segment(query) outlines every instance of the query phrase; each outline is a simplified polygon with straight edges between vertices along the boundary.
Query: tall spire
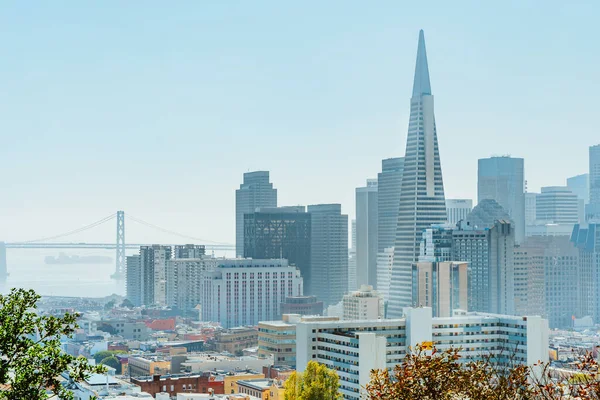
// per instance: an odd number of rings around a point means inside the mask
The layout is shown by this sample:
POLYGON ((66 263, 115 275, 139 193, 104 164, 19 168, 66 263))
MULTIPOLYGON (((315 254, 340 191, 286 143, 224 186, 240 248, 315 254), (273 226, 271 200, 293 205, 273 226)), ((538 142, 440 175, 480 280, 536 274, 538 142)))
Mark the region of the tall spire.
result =
POLYGON ((431 95, 431 89, 425 43, 423 30, 420 30, 419 35, 417 56, 416 63, 412 96, 415 97, 422 95, 431 95))

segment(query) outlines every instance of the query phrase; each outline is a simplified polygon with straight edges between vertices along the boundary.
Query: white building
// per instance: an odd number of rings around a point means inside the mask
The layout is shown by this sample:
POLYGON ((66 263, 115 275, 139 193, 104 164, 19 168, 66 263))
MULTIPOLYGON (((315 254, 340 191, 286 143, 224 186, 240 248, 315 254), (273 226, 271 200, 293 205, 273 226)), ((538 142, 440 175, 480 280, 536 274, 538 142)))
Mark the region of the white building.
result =
POLYGON ((166 263, 171 257, 172 251, 171 246, 153 245, 151 246, 144 246, 140 247, 139 256, 141 284, 141 291, 140 296, 142 305, 151 305, 155 304, 166 305, 166 263))
POLYGON ((378 253, 377 270, 377 285, 378 291, 383 297, 385 302, 389 301, 390 284, 391 276, 393 266, 394 246, 385 248, 383 252, 378 253))
POLYGON ((303 295, 303 280, 297 268, 289 265, 287 260, 279 259, 259 260, 245 259, 220 260, 218 265, 214 270, 204 274, 202 285, 202 317, 204 321, 220 322, 223 327, 227 328, 248 325, 257 325, 259 321, 280 319, 281 304, 288 297, 303 295))
POLYGON ((357 289, 357 269, 356 246, 356 221, 354 218, 351 222, 351 246, 348 253, 348 291, 352 291, 357 289))
POLYGON ((384 298, 376 291, 375 291, 371 285, 361 285, 360 289, 345 295, 343 298, 343 320, 369 320, 384 318, 384 298))
POLYGON ((536 219, 538 222, 542 221, 547 223, 566 224, 570 224, 571 228, 575 224, 579 222, 579 200, 576 194, 570 191, 567 187, 555 186, 549 187, 542 187, 541 192, 536 198, 536 219))
POLYGON ((139 255, 126 256, 126 297, 135 306, 142 306, 142 299, 141 295, 142 291, 142 280, 140 259, 139 255))
POLYGON ((167 261, 166 278, 166 305, 176 307, 185 313, 197 313, 196 306, 201 303, 201 284, 205 272, 214 270, 218 264, 220 260, 207 256, 199 258, 176 258, 167 261))
POLYGON ((455 225, 460 221, 465 219, 469 214, 473 208, 473 201, 470 199, 446 199, 445 202, 446 206, 447 218, 447 223, 450 224, 455 225))
POLYGON ((440 351, 454 347, 462 347, 461 356, 464 361, 477 359, 483 355, 493 354, 499 362, 507 362, 509 357, 514 357, 515 362, 531 366, 539 361, 548 361, 548 321, 537 316, 527 317, 459 312, 452 317, 440 318, 433 318, 431 308, 405 308, 407 318, 365 321, 307 322, 299 323, 296 330, 297 370, 303 372, 308 362, 312 360, 326 365, 337 372, 340 379, 340 391, 345 399, 359 400, 362 388, 370 381, 370 370, 387 368, 391 370, 396 365, 402 362, 407 352, 418 344, 430 342, 440 351))

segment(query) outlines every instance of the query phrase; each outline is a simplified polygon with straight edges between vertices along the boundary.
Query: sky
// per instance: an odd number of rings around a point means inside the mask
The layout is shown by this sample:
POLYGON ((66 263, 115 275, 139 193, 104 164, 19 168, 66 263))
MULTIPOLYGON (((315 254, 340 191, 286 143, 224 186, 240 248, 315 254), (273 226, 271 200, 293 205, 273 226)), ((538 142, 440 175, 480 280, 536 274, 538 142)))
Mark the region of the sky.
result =
MULTIPOLYGON (((600 2, 519 1, 493 2, 469 1, 400 2, 396 0, 371 2, 343 0, 290 2, 274 1, 187 1, 169 2, 144 0, 79 2, 73 1, 1 2, 0 12, 0 241, 30 240, 79 228, 119 210, 162 227, 209 241, 235 242, 235 190, 248 170, 269 170, 282 206, 340 202, 344 213, 354 216, 354 189, 377 175, 383 158, 403 156, 419 28, 425 32, 446 198, 476 198, 477 159, 497 154, 524 157, 529 192, 544 186, 564 185, 567 177, 588 172, 588 146, 600 143, 597 116, 600 90, 597 20, 600 2)), ((174 242, 178 238, 126 221, 127 241, 174 242)), ((114 241, 115 227, 112 221, 71 239, 78 241, 114 241)))

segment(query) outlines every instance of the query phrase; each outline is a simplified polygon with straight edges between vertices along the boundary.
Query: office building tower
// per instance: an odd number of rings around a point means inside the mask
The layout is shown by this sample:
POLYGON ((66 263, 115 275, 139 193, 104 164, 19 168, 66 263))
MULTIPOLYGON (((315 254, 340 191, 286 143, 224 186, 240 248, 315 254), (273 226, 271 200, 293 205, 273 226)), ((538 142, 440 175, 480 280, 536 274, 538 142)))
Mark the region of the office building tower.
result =
POLYGON ((434 317, 449 317, 453 315, 454 310, 460 310, 467 311, 468 305, 468 279, 467 275, 468 263, 464 262, 448 261, 437 262, 420 262, 413 264, 413 303, 415 307, 432 307, 432 312, 434 317))
POLYGON ((308 211, 311 216, 311 268, 312 294, 316 295, 323 302, 325 307, 340 302, 348 287, 348 216, 341 213, 341 204, 321 204, 319 205, 308 205, 308 211))
POLYGON ((446 199, 446 203, 447 223, 452 225, 456 225, 459 221, 464 220, 467 216, 473 209, 473 203, 471 199, 446 199))
POLYGON ((589 204, 586 208, 586 221, 590 221, 594 223, 600 222, 600 145, 590 146, 589 151, 589 204))
POLYGON ((514 281, 515 309, 514 313, 517 315, 538 315, 546 318, 545 281, 545 275, 544 271, 545 265, 544 249, 532 243, 535 239, 533 238, 527 238, 522 244, 515 247, 514 254, 514 281))
POLYGON ((422 238, 420 243, 419 262, 427 262, 452 261, 452 247, 453 239, 452 232, 456 228, 449 224, 447 225, 443 224, 441 225, 432 225, 432 227, 424 230, 422 234, 422 238))
POLYGON ((389 302, 390 290, 390 283, 393 266, 394 246, 385 248, 383 252, 378 253, 377 272, 377 285, 378 291, 383 297, 385 302, 389 302))
POLYGON ((356 189, 356 234, 357 286, 370 285, 376 287, 377 274, 378 228, 378 188, 376 179, 368 179, 367 186, 356 189))
POLYGON ((142 305, 142 279, 140 259, 139 255, 126 256, 126 297, 133 305, 137 307, 142 305))
POLYGON ((151 246, 141 246, 139 252, 141 271, 141 305, 166 305, 166 262, 171 259, 172 250, 170 246, 153 245, 151 246))
POLYGON ((398 221, 395 241, 393 267, 390 285, 390 297, 388 309, 388 316, 397 318, 403 315, 403 307, 409 306, 412 301, 412 264, 417 261, 422 231, 432 224, 444 223, 447 219, 441 166, 434 113, 434 101, 431 90, 423 30, 420 30, 411 106, 398 215, 398 221))
POLYGON ((359 290, 344 295, 343 300, 343 320, 371 320, 384 318, 384 301, 381 295, 369 285, 361 285, 359 290))
POLYGON ((538 193, 526 192, 524 196, 525 196, 525 221, 526 227, 531 225, 535 225, 536 221, 536 205, 538 193))
POLYGON ((508 221, 498 220, 492 227, 483 229, 475 229, 467 223, 461 225, 459 229, 453 231, 452 260, 467 261, 469 265, 468 277, 469 281, 468 294, 469 298, 468 305, 469 310, 505 314, 514 314, 514 256, 515 234, 512 224, 508 221))
POLYGON ((514 224, 515 230, 515 239, 517 243, 523 242, 525 235, 525 214, 524 159, 520 158, 514 158, 507 156, 501 157, 492 157, 478 160, 478 203, 485 199, 492 199, 499 203, 509 215, 514 224))
POLYGON ((495 200, 487 199, 479 202, 477 205, 467 217, 466 222, 472 227, 478 229, 492 228, 497 220, 502 220, 509 221, 510 217, 506 211, 495 200))
POLYGON ((395 241, 395 237, 398 220, 398 214, 403 172, 404 170, 404 157, 392 158, 382 160, 382 172, 378 174, 378 237, 377 244, 379 253, 383 253, 386 248, 394 247, 395 241))
POLYGON ((587 173, 574 176, 566 179, 568 189, 577 195, 579 199, 583 200, 585 204, 589 203, 590 175, 587 173))
POLYGON ((357 269, 356 246, 356 221, 354 218, 351 222, 351 246, 348 252, 348 291, 352 291, 357 289, 357 269))
POLYGON ((334 370, 339 371, 340 391, 344 399, 357 400, 365 397, 364 388, 371 380, 370 372, 374 369, 386 369, 402 363, 407 354, 418 344, 430 343, 440 351, 452 348, 460 349, 459 363, 491 355, 495 362, 513 365, 526 365, 531 367, 538 362, 548 362, 548 321, 537 316, 526 317, 465 312, 449 317, 432 317, 431 307, 407 308, 407 317, 402 319, 387 319, 372 321, 303 321, 296 324, 296 366, 298 372, 304 372, 309 361, 317 361, 334 370))
POLYGON ((253 172, 244 173, 243 178, 243 182, 238 190, 236 190, 236 256, 242 256, 244 248, 244 214, 255 212, 256 208, 265 207, 277 207, 277 189, 273 189, 273 185, 269 180, 269 171, 255 171, 253 172))
POLYGON ((285 302, 287 297, 303 296, 303 283, 299 270, 295 267, 289 266, 287 260, 233 259, 231 260, 219 260, 218 266, 214 270, 204 274, 202 286, 202 317, 204 321, 218 322, 225 328, 257 325, 259 321, 272 321, 280 318, 281 304, 285 302))
POLYGON ((571 238, 571 241, 579 251, 578 270, 578 310, 577 314, 579 317, 590 316, 597 322, 600 318, 600 231, 600 224, 589 223, 587 226, 575 224, 571 238))
POLYGON ((197 259, 202 258, 205 254, 205 246, 203 245, 185 244, 187 245, 175 245, 173 249, 173 258, 192 258, 197 259))
POLYGON ((167 282, 166 291, 166 304, 181 311, 183 315, 196 316, 198 311, 196 307, 201 303, 201 293, 204 274, 215 269, 219 260, 206 255, 198 258, 176 258, 167 261, 167 267, 166 278, 167 282))
POLYGON ((536 220, 539 222, 572 225, 579 222, 579 204, 577 196, 566 187, 554 186, 550 187, 541 187, 541 193, 537 195, 536 204, 536 220))
POLYGON ((311 217, 305 210, 305 206, 293 206, 289 207, 261 207, 254 212, 245 214, 244 219, 244 257, 258 259, 288 259, 289 264, 295 266, 299 269, 304 281, 304 292, 310 295, 312 282, 310 265, 311 243, 311 217))

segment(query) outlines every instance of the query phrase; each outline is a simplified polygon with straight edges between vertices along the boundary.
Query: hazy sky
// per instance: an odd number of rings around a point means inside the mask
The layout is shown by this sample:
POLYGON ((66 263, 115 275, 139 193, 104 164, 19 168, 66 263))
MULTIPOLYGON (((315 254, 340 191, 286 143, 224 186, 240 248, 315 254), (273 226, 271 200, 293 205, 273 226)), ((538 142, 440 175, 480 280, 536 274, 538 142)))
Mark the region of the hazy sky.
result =
MULTIPOLYGON (((381 159, 404 155, 412 81, 419 28, 425 30, 446 196, 475 198, 477 158, 505 154, 524 157, 529 189, 564 184, 566 177, 586 172, 588 146, 600 142, 597 118, 600 88, 597 20, 600 2, 528 1, 484 2, 321 1, 81 1, 1 2, 0 12, 0 240, 26 240, 74 229, 122 209, 143 220, 197 237, 234 242, 234 192, 246 170, 269 169, 282 205, 342 202, 344 213, 354 215, 354 189, 379 172, 381 159)), ((130 223, 126 226, 128 241, 177 241, 130 223)), ((112 222, 74 240, 115 240, 112 222)))

